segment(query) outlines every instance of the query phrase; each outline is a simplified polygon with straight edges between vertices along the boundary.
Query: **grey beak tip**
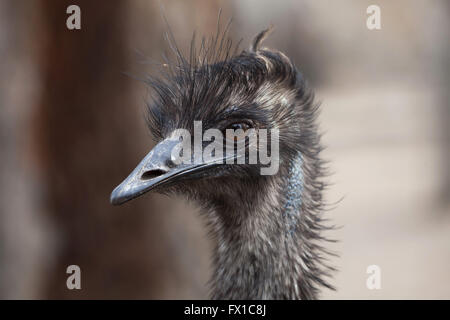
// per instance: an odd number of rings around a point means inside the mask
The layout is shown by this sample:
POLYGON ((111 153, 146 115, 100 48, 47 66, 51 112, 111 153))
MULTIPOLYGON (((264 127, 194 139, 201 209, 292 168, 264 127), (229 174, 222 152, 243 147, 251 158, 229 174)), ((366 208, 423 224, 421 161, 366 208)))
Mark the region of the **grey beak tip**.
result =
POLYGON ((114 205, 119 205, 119 204, 116 200, 116 199, 113 194, 111 194, 110 201, 111 204, 114 205))
POLYGON ((118 206, 116 205, 121 205, 123 202, 119 194, 119 191, 117 187, 112 191, 110 198, 110 203, 113 205, 118 206))

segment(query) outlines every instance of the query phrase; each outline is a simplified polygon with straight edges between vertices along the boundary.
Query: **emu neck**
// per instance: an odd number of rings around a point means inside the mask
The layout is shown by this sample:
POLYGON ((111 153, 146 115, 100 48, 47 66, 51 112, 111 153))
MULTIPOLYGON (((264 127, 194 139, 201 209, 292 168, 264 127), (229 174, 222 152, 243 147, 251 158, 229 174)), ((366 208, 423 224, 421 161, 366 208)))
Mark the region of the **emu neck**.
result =
POLYGON ((213 293, 213 298, 220 299, 315 299, 315 292, 309 282, 309 278, 313 276, 308 268, 308 264, 305 260, 310 255, 309 251, 308 238, 302 234, 302 212, 303 175, 301 158, 297 157, 284 168, 280 168, 283 172, 268 179, 263 187, 254 188, 255 194, 244 194, 233 203, 220 205, 217 211, 218 221, 215 222, 215 233, 217 237, 217 243, 214 260, 215 264, 215 272, 212 279, 213 293))

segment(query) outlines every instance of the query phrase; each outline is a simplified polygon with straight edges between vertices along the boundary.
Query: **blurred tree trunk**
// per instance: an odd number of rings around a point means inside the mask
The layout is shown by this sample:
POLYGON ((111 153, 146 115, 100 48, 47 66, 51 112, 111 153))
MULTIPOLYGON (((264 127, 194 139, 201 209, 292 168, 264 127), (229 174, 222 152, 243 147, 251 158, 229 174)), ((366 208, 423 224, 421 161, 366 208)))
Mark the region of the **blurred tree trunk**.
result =
POLYGON ((68 30, 66 26, 66 9, 73 1, 42 1, 44 43, 41 58, 43 70, 43 93, 38 110, 37 134, 40 147, 40 154, 47 184, 47 202, 51 218, 56 225, 58 234, 58 254, 54 266, 48 273, 46 292, 45 296, 50 298, 156 298, 167 280, 162 272, 166 267, 166 253, 159 229, 163 216, 152 212, 152 204, 148 202, 137 202, 118 208, 112 207, 109 203, 110 192, 136 164, 137 159, 136 140, 141 139, 135 121, 135 112, 130 105, 131 98, 130 79, 121 73, 128 69, 127 25, 125 19, 129 5, 127 1, 87 1, 76 1, 81 10, 81 30, 68 30), (81 290, 68 290, 66 286, 66 268, 73 264, 81 266, 81 290))
POLYGON ((44 222, 40 218, 40 208, 37 201, 38 197, 39 184, 30 150, 30 126, 32 110, 31 106, 36 99, 39 89, 38 70, 35 59, 35 45, 30 39, 31 31, 35 26, 38 11, 34 2, 28 2, 9 0, 2 0, 0 4, 0 50, 2 58, 0 62, 1 75, 0 80, 0 243, 0 299, 31 299, 39 296, 39 278, 35 275, 40 272, 43 266, 41 257, 46 250, 47 238, 47 230, 44 222))

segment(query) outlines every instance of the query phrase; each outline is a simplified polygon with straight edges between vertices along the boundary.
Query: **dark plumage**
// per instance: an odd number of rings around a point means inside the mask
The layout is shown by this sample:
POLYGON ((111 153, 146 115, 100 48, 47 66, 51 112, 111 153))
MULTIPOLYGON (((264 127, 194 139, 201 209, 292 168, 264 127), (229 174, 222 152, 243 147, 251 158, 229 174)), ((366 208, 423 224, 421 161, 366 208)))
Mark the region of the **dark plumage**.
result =
POLYGON ((120 204, 152 189, 167 194, 181 194, 201 204, 211 234, 215 241, 213 275, 211 281, 211 297, 217 299, 316 299, 321 286, 332 288, 325 279, 332 269, 325 264, 328 251, 321 246, 322 232, 325 228, 322 217, 324 206, 322 198, 324 170, 324 164, 320 157, 321 145, 316 123, 318 107, 303 78, 288 57, 279 51, 259 47, 268 33, 269 29, 257 35, 248 50, 232 54, 232 42, 226 39, 226 30, 207 42, 203 41, 197 55, 193 39, 189 60, 183 57, 176 46, 172 46, 177 58, 175 64, 165 63, 162 80, 150 78, 146 81, 155 91, 154 100, 148 103, 148 124, 153 134, 161 144, 154 149, 165 151, 166 140, 174 129, 181 128, 193 130, 193 120, 203 120, 203 129, 216 128, 224 130, 234 124, 247 123, 256 128, 279 128, 280 167, 277 175, 261 176, 258 165, 216 165, 187 173, 175 174, 169 160, 160 158, 161 151, 150 153, 128 178, 113 192, 111 200, 114 204, 120 204))

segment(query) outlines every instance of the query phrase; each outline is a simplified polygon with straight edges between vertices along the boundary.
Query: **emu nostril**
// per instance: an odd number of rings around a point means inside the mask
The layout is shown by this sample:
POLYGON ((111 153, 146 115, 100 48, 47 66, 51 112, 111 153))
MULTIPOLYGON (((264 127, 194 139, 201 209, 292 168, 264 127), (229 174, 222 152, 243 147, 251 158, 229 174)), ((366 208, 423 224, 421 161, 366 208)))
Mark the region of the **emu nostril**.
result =
POLYGON ((168 159, 165 164, 168 168, 172 168, 176 166, 175 162, 171 159, 168 159))
POLYGON ((147 180, 155 178, 162 175, 166 173, 166 171, 158 169, 154 170, 152 170, 144 172, 141 177, 142 180, 147 180))

